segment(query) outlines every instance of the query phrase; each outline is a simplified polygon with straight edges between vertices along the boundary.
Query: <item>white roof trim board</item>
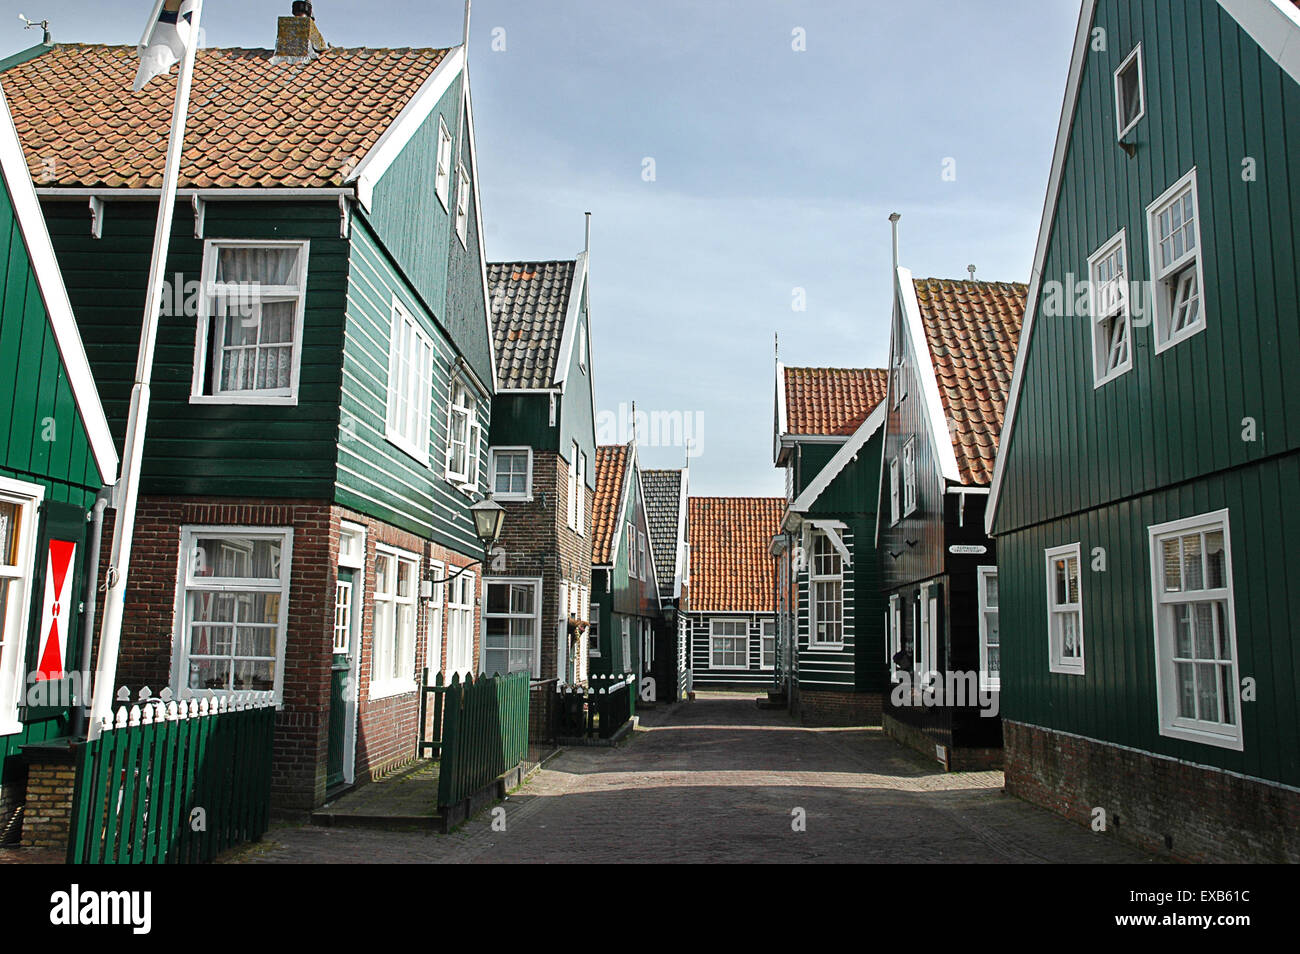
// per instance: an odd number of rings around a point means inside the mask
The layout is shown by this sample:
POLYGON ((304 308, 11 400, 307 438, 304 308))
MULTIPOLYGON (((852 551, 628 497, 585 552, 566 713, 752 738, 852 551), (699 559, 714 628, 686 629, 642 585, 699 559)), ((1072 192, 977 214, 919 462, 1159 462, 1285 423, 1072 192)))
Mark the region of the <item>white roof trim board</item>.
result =
POLYGON ((689 479, 689 466, 681 470, 679 498, 678 526, 676 544, 676 554, 673 590, 674 598, 680 599, 686 572, 685 564, 689 557, 688 523, 689 479))
POLYGON ((888 415, 886 400, 882 400, 848 440, 841 447, 790 506, 789 511, 804 513, 810 508, 850 461, 856 458, 861 449, 874 434, 884 425, 888 415))
MULTIPOLYGON (((1005 473, 1005 458, 1011 443, 1037 308, 1048 245, 1053 229, 1065 161, 1070 139, 1097 0, 1084 0, 1080 13, 1055 146, 1031 274, 1024 318, 995 466, 985 518, 986 531, 992 535, 1005 473)), ((1300 83, 1300 12, 1287 0, 1218 0, 1219 4, 1258 45, 1294 80, 1300 83)))
POLYGON ((97 468, 106 485, 116 484, 119 459, 88 361, 40 206, 5 95, 0 89, 0 165, 58 348, 97 468))
POLYGON ((911 349, 916 356, 916 376, 926 411, 929 417, 941 477, 958 483, 962 482, 953 445, 952 437, 937 384, 937 376, 920 314, 913 276, 909 269, 899 267, 897 271, 898 292, 901 297, 904 313, 903 325, 909 332, 911 349))
POLYGON ((585 250, 576 256, 559 352, 553 384, 563 391, 577 338, 577 330, 581 314, 581 305, 583 300, 588 272, 588 254, 585 250))
POLYGON ((465 103, 465 122, 470 150, 470 172, 476 227, 481 282, 483 293, 485 324, 492 389, 494 393, 499 390, 495 341, 492 325, 492 312, 486 267, 487 262, 477 159, 478 155, 474 129, 473 108, 469 74, 466 66, 462 91, 465 103))
POLYGON ((448 51, 431 74, 411 98, 345 181, 356 185, 358 200, 365 210, 370 212, 374 187, 424 124, 452 83, 461 72, 465 63, 465 51, 462 46, 448 51))

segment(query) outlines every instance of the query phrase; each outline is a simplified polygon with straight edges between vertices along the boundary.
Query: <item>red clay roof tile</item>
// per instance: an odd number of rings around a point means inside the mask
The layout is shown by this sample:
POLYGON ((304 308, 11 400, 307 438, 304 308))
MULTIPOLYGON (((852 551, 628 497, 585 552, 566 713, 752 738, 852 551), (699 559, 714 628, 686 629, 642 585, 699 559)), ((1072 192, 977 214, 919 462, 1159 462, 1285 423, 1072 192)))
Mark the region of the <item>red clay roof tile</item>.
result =
POLYGON ((629 445, 601 445, 596 448, 596 486, 592 513, 593 565, 607 565, 611 563, 611 549, 623 497, 626 471, 628 463, 629 445))
POLYGON ((691 610, 703 612, 774 612, 775 562, 768 550, 771 538, 779 532, 786 501, 781 498, 715 497, 690 497, 688 513, 690 552, 691 610))
POLYGON ((851 435, 885 397, 888 377, 884 369, 862 369, 790 367, 783 369, 786 407, 786 433, 794 435, 851 435))

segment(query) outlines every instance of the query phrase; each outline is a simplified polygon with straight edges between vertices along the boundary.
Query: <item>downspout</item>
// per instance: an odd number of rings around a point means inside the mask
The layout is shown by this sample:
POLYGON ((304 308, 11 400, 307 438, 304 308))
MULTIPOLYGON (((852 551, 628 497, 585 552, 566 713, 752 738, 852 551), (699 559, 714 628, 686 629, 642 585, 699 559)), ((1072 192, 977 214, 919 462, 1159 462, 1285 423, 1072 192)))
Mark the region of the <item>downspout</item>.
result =
MULTIPOLYGON (((86 573, 83 583, 82 645, 79 672, 82 676, 89 676, 93 662, 94 621, 97 609, 98 579, 104 512, 107 507, 110 490, 106 489, 98 493, 89 517, 91 530, 86 573)), ((70 737, 83 738, 89 699, 77 699, 71 714, 70 737)))

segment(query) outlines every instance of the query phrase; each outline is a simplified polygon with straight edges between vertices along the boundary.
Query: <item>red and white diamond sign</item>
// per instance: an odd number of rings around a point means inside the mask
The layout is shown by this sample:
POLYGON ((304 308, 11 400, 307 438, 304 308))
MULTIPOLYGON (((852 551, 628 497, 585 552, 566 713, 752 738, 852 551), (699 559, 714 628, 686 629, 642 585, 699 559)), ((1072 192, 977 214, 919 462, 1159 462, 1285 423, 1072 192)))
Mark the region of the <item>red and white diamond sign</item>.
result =
POLYGON ((66 670, 67 635, 73 611, 72 583, 76 546, 73 542, 51 539, 49 543, 38 660, 38 667, 35 676, 37 681, 61 678, 66 670))

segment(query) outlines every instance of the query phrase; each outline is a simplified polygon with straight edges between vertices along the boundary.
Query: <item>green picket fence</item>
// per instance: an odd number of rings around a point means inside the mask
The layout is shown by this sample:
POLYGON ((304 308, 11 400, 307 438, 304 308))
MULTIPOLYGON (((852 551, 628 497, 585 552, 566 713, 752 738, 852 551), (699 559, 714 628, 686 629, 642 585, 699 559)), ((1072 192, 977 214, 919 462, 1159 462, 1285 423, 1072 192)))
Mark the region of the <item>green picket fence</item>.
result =
POLYGON ((455 675, 444 691, 438 789, 438 807, 456 804, 489 784, 500 775, 523 762, 527 755, 528 741, 530 676, 525 671, 508 675, 470 677, 462 681, 455 675))
POLYGON ((68 863, 111 864, 202 863, 234 845, 261 838, 268 826, 275 709, 270 692, 173 701, 165 689, 161 699, 151 699, 146 689, 139 704, 120 707, 111 726, 106 719, 102 735, 82 748, 74 791, 68 855, 68 863))

